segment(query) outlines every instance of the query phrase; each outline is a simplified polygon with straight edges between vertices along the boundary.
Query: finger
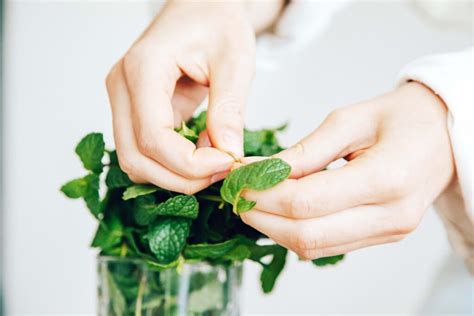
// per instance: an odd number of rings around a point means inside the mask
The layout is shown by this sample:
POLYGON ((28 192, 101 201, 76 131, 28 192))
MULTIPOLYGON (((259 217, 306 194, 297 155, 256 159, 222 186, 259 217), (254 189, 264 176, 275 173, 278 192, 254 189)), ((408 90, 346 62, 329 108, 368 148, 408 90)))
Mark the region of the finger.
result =
POLYGON ((361 109, 357 106, 353 106, 348 108, 337 110, 331 113, 315 131, 303 139, 295 145, 274 156, 284 160, 292 166, 292 171, 290 177, 297 178, 313 173, 322 169, 330 163, 351 153, 357 150, 369 147, 374 144, 376 139, 375 135, 376 131, 375 123, 365 109, 361 109))
POLYGON ((361 206, 316 219, 296 220, 256 210, 249 211, 241 215, 243 221, 274 240, 285 245, 303 257, 310 257, 314 250, 339 246, 360 241, 371 238, 399 235, 404 235, 413 230, 417 223, 411 218, 397 218, 398 213, 381 206, 361 206))
POLYGON ((212 145, 209 138, 207 131, 206 129, 199 134, 198 140, 196 145, 198 148, 205 147, 211 147, 212 145))
POLYGON ((175 65, 174 61, 166 57, 153 56, 153 63, 148 56, 134 52, 124 57, 124 72, 127 86, 130 93, 133 123, 133 127, 139 151, 144 155, 158 162, 167 168, 187 178, 195 179, 208 177, 231 167, 232 160, 228 155, 214 148, 204 148, 196 149, 194 144, 174 131, 173 109, 170 101, 176 82, 181 75, 180 70, 175 65))
POLYGON ((213 145, 217 148, 223 151, 232 153, 239 158, 243 156, 243 139, 244 109, 246 100, 254 73, 254 56, 241 55, 233 57, 224 57, 220 58, 218 64, 211 64, 210 73, 210 89, 209 104, 207 116, 207 125, 209 136, 213 145))
MULTIPOLYGON (((245 190, 242 195, 249 200, 256 201, 256 208, 263 211, 290 218, 298 219, 313 218, 322 216, 360 205, 378 203, 387 197, 386 191, 391 189, 386 185, 381 185, 379 178, 385 178, 384 172, 378 172, 382 165, 385 170, 387 165, 376 163, 376 159, 372 159, 372 155, 366 155, 352 161, 340 168, 322 171, 297 179, 288 179, 270 189, 258 192, 249 190, 245 190)), ((387 178, 387 182, 392 181, 387 178)))
POLYGON ((312 260, 324 257, 336 256, 337 255, 346 254, 353 251, 369 247, 371 246, 397 242, 402 240, 406 235, 392 235, 388 236, 385 236, 370 238, 342 245, 319 249, 309 250, 305 253, 305 257, 300 258, 307 260, 312 260))
POLYGON ((196 82, 187 76, 183 76, 177 81, 175 90, 172 98, 172 102, 174 117, 174 128, 179 127, 183 121, 187 121, 191 118, 194 113, 196 109, 202 102, 205 98, 208 92, 208 88, 207 87, 196 82))
POLYGON ((172 172, 153 160, 143 155, 138 151, 133 132, 132 124, 130 118, 131 111, 130 106, 130 101, 125 82, 121 74, 120 66, 114 68, 113 74, 109 76, 107 83, 107 87, 112 110, 114 135, 118 155, 121 168, 135 181, 140 182, 149 182, 168 190, 191 194, 201 190, 212 184, 210 178, 194 180, 189 180, 172 172))

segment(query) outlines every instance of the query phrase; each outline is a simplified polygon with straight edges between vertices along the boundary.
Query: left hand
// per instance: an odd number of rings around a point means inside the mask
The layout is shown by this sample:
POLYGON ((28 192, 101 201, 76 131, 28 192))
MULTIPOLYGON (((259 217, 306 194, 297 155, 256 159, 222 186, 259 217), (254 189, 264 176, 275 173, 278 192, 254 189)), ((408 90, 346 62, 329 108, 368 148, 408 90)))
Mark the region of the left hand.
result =
POLYGON ((270 190, 259 192, 245 191, 243 197, 257 202, 255 209, 241 215, 243 221, 283 246, 294 251, 305 260, 341 254, 369 246, 399 241, 417 227, 425 211, 453 179, 454 167, 447 127, 447 111, 443 101, 422 84, 411 82, 391 92, 371 100, 337 110, 331 113, 318 129, 294 146, 276 155, 293 166, 290 178, 270 190), (349 162, 338 169, 321 171, 326 165, 340 158, 345 158, 349 162))

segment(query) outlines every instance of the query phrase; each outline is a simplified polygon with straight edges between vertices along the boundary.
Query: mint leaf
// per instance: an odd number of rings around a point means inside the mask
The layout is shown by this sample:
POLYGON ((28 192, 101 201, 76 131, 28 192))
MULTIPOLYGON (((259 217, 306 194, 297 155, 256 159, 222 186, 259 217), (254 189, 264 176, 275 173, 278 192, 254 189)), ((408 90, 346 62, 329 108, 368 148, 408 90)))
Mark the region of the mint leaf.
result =
POLYGON ((133 184, 131 180, 129 179, 128 175, 121 170, 119 166, 111 166, 107 174, 105 182, 106 182, 107 187, 111 189, 128 187, 129 186, 133 184))
POLYGON ((153 185, 143 184, 136 184, 129 187, 124 191, 123 196, 122 195, 123 200, 127 200, 135 198, 141 196, 153 193, 159 190, 159 187, 153 185))
POLYGON ((100 179, 98 174, 92 173, 85 177, 87 184, 87 188, 83 196, 87 206, 93 215, 97 218, 101 212, 100 203, 99 191, 100 179))
POLYGON ((198 135, 203 131, 206 129, 206 125, 207 113, 206 111, 202 111, 198 116, 192 118, 188 123, 189 128, 193 130, 194 131, 196 135, 198 135))
POLYGON ((67 197, 76 199, 82 197, 86 203, 87 206, 93 215, 97 218, 101 211, 100 207, 99 186, 99 175, 92 173, 84 177, 72 180, 61 187, 61 190, 67 197))
POLYGON ((249 210, 255 206, 255 202, 249 201, 240 196, 244 189, 249 189, 259 191, 265 190, 273 187, 287 178, 291 172, 291 168, 287 163, 280 159, 276 158, 271 158, 246 165, 234 170, 226 177, 220 190, 221 196, 225 201, 232 204, 234 213, 238 214, 249 210))
POLYGON ((83 138, 76 147, 75 151, 80 158, 85 168, 86 169, 98 174, 102 172, 103 165, 102 160, 104 153, 105 149, 105 145, 102 133, 90 133, 83 138))
POLYGON ((341 255, 326 257, 324 257, 313 260, 312 261, 314 265, 319 266, 333 265, 337 263, 343 259, 344 258, 344 254, 341 254, 341 255))
POLYGON ((90 247, 99 248, 106 250, 112 248, 116 246, 121 242, 123 234, 123 226, 118 217, 113 216, 100 222, 93 240, 90 247))
POLYGON ((231 239, 224 242, 220 243, 213 244, 205 243, 190 245, 186 246, 184 250, 184 255, 186 259, 198 259, 202 260, 207 258, 212 259, 217 259, 222 257, 231 251, 236 245, 239 239, 231 239))
POLYGON ((198 139, 198 135, 195 132, 195 131, 189 128, 188 127, 184 121, 183 121, 180 128, 177 129, 177 132, 189 140, 195 143, 198 139))
POLYGON ((158 218, 154 225, 146 236, 149 242, 149 246, 151 251, 155 256, 159 264, 168 264, 176 260, 186 244, 186 240, 189 234, 190 226, 190 221, 191 220, 177 217, 165 217, 161 218, 158 218))
POLYGON ((135 203, 134 218, 138 225, 149 225, 158 216, 173 216, 194 219, 198 217, 198 202, 194 196, 180 195, 170 198, 164 202, 159 204, 156 204, 154 195, 147 195, 136 198, 135 203))
POLYGON ((61 187, 61 191, 69 198, 71 198, 75 199, 83 197, 86 193, 87 188, 88 184, 87 180, 84 178, 79 178, 77 179, 71 180, 61 187))
POLYGON ((159 204, 156 209, 156 214, 163 216, 176 216, 193 219, 197 218, 198 214, 198 209, 199 205, 195 196, 182 195, 178 195, 169 199, 164 202, 159 204))
POLYGON ((243 244, 241 244, 236 247, 223 256, 222 258, 226 260, 234 261, 238 261, 240 262, 246 259, 251 257, 252 253, 248 246, 243 244))
POLYGON ((276 280, 283 269, 285 265, 286 261, 287 250, 280 246, 274 250, 272 261, 268 264, 264 265, 260 278, 261 282, 262 289, 264 293, 270 293, 272 290, 276 282, 276 280))

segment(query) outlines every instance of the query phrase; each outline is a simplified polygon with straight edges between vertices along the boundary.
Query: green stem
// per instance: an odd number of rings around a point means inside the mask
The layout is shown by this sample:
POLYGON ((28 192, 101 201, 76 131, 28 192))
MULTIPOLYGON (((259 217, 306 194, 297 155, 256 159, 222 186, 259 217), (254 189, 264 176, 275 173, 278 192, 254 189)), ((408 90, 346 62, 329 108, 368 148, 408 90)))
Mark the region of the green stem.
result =
POLYGON ((214 195, 197 195, 197 198, 207 200, 221 203, 223 200, 220 196, 214 195))
POLYGON ((142 308, 143 298, 146 282, 146 275, 144 271, 142 271, 142 276, 140 280, 139 288, 138 288, 136 304, 135 311, 135 316, 141 316, 142 314, 142 308))

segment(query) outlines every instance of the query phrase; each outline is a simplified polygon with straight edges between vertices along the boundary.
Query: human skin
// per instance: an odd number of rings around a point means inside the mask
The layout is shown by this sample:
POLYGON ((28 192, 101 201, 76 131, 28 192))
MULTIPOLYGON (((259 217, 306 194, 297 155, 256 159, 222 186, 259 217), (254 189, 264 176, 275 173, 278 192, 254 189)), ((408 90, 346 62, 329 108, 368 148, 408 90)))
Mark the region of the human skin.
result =
MULTIPOLYGON (((246 198, 257 202, 255 209, 242 215, 242 220, 302 257, 308 259, 335 255, 366 247, 400 240, 416 228, 427 208, 454 178, 454 166, 446 123, 447 110, 443 102, 431 90, 419 83, 411 82, 384 95, 334 111, 314 132, 290 148, 277 155, 292 166, 291 178, 266 192, 243 192, 246 198), (325 166, 340 158, 346 158, 349 162, 341 168, 321 172, 325 166)), ((115 65, 106 79, 111 104, 116 147, 121 168, 137 183, 152 183, 168 190, 192 194, 223 178, 243 154, 243 116, 245 100, 253 77, 255 61, 255 34, 269 26, 281 10, 282 1, 246 2, 185 2, 173 1, 168 3, 148 28, 115 65), (174 131, 181 121, 190 118, 196 108, 209 93, 207 129, 200 136, 197 147, 174 131)), ((243 158, 244 163, 256 159, 243 158)))
POLYGON ((241 215, 243 221, 305 259, 312 259, 346 253, 357 249, 401 240, 417 227, 427 209, 453 179, 455 171, 447 126, 447 110, 442 100, 421 83, 410 82, 386 94, 367 101, 341 108, 331 113, 315 131, 290 148, 276 155, 290 164, 292 168, 290 178, 273 188, 262 192, 245 191, 242 196, 257 203, 255 209, 241 215), (322 171, 329 163, 344 157, 348 162, 339 168, 322 171))
POLYGON ((255 66, 255 35, 268 26, 278 16, 284 0, 258 2, 236 1, 169 1, 160 13, 120 60, 114 66, 107 77, 106 83, 112 110, 114 135, 120 166, 134 182, 141 183, 148 182, 169 190, 190 194, 194 193, 223 178, 230 169, 235 159, 243 156, 243 116, 246 99, 254 74, 255 66), (197 147, 174 131, 181 121, 189 119, 195 110, 208 94, 209 100, 207 119, 207 129, 197 147))

